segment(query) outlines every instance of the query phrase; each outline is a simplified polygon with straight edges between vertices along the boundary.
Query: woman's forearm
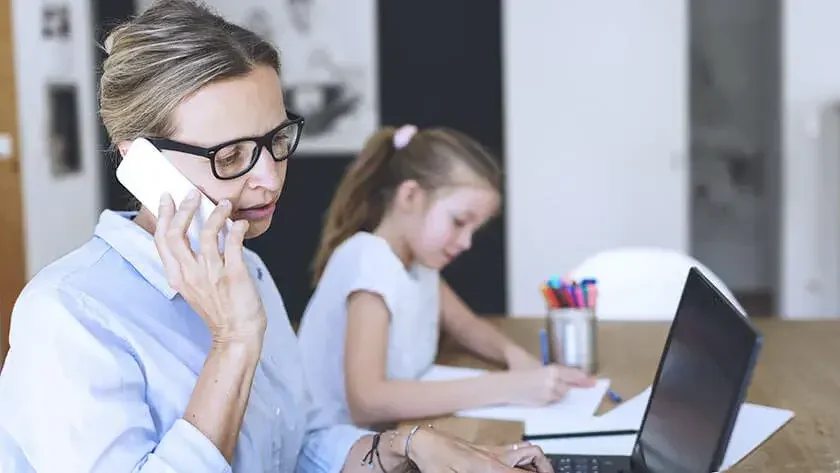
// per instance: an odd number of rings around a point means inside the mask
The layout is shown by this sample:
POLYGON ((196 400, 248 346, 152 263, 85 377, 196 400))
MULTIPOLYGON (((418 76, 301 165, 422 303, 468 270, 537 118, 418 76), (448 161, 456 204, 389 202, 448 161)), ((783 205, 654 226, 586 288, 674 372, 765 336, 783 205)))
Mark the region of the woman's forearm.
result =
POLYGON ((350 413, 356 423, 368 425, 372 424, 446 415, 460 410, 483 407, 510 402, 511 392, 515 386, 511 381, 509 372, 498 372, 465 379, 446 381, 384 380, 349 393, 350 413))
POLYGON ((189 401, 183 418, 192 424, 216 446, 229 463, 231 463, 249 398, 256 367, 259 360, 262 346, 261 339, 255 337, 254 341, 226 341, 215 344, 210 350, 189 401))

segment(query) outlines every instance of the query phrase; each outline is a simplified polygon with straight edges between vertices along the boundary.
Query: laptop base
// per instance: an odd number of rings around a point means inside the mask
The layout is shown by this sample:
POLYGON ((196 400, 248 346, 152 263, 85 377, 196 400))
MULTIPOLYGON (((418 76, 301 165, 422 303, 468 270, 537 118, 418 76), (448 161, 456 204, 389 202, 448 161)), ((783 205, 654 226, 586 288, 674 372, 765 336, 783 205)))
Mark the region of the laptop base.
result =
POLYGON ((554 469, 555 473, 632 473, 629 456, 578 455, 550 454, 546 456, 550 461, 554 469))

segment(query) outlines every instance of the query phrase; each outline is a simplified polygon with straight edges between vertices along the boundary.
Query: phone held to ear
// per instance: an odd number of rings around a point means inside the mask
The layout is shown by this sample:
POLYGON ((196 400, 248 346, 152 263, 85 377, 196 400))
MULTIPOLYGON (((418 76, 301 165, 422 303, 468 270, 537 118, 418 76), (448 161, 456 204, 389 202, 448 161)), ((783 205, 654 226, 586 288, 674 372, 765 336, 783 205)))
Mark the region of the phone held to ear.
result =
MULTIPOLYGON (((198 189, 148 140, 140 138, 133 141, 115 172, 117 179, 139 202, 157 217, 161 198, 164 193, 170 194, 177 208, 191 190, 198 189)), ((199 191, 201 202, 193 217, 186 235, 194 252, 200 250, 199 235, 204 224, 216 206, 205 194, 199 191)), ((221 252, 224 247, 224 239, 233 223, 229 218, 219 235, 219 247, 221 252)))

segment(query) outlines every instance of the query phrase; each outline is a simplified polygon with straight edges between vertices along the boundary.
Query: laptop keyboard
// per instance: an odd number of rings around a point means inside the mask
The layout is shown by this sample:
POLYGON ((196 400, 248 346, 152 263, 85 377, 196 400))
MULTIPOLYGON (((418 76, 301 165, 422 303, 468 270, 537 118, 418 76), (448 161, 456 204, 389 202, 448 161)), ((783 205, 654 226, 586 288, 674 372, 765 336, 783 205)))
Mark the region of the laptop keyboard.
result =
POLYGON ((622 473, 624 470, 620 468, 611 460, 606 460, 596 457, 551 455, 550 458, 552 465, 556 473, 622 473))

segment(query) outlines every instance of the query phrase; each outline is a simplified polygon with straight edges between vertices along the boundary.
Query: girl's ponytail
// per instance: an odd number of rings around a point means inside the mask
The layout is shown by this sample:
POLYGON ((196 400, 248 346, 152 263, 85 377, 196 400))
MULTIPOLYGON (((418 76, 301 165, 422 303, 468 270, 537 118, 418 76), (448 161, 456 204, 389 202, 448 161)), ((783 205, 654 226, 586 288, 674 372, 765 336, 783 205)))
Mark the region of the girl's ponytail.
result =
POLYGON ((345 240, 359 231, 373 231, 383 217, 387 204, 387 197, 382 192, 384 182, 388 177, 387 168, 394 149, 394 128, 389 127, 381 130, 370 137, 359 155, 351 164, 347 172, 342 179, 328 208, 321 239, 314 262, 314 277, 313 284, 317 284, 333 251, 345 240))

